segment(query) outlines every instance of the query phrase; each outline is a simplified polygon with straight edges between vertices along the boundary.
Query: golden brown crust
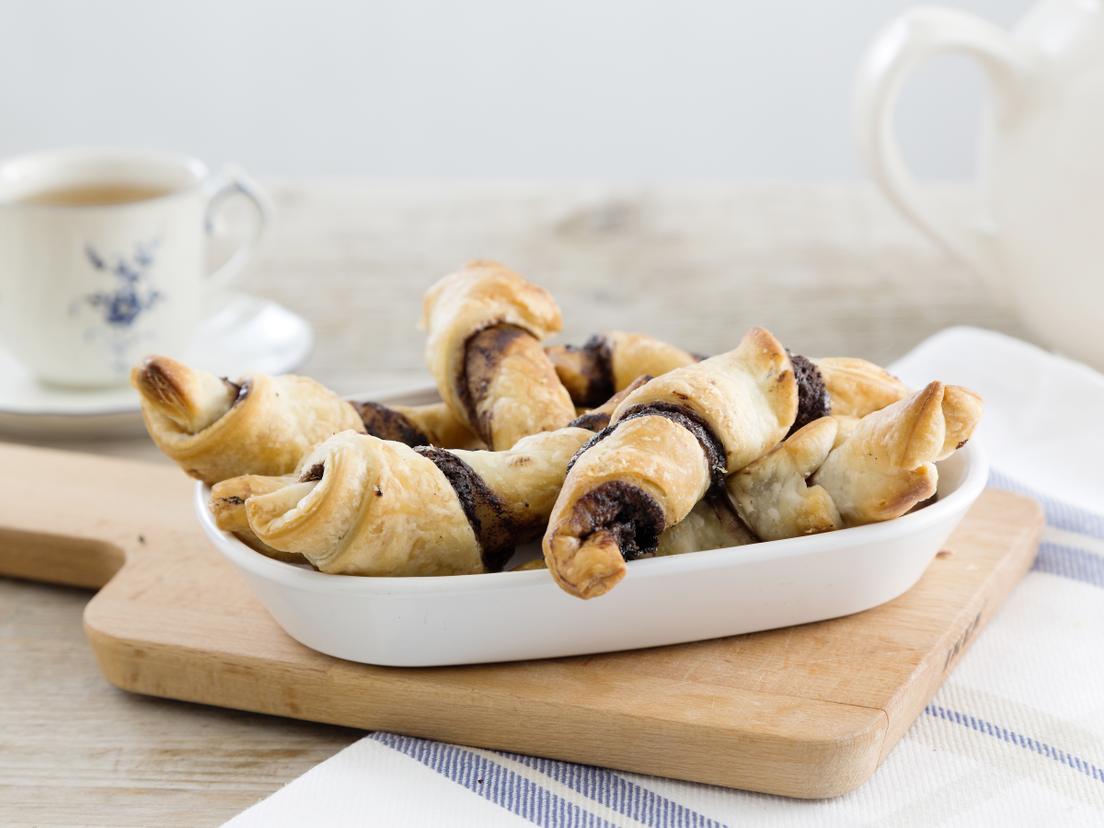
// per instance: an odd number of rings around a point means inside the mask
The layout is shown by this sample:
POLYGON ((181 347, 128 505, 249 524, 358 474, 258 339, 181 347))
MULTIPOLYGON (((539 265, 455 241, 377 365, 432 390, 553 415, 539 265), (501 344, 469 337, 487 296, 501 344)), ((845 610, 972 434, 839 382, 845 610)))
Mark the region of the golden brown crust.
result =
POLYGON ((895 377, 876 364, 858 358, 835 357, 811 360, 818 368, 831 398, 831 413, 835 415, 861 417, 885 407, 909 395, 909 389, 895 377))
POLYGON ((173 422, 188 433, 196 433, 208 427, 226 413, 234 403, 240 390, 238 386, 207 372, 197 371, 166 357, 152 355, 143 359, 131 372, 131 384, 139 393, 145 405, 173 422))
POLYGON ((405 445, 353 432, 342 432, 321 444, 304 459, 302 481, 245 501, 249 525, 261 541, 277 549, 302 554, 322 572, 368 576, 425 576, 484 572, 480 546, 451 485, 434 464, 405 445))
MULTIPOLYGON (((131 384, 139 390, 143 416, 152 439, 165 455, 179 464, 188 474, 211 485, 220 481, 245 474, 276 475, 291 473, 312 446, 339 431, 364 427, 353 406, 311 379, 290 375, 275 377, 259 373, 250 374, 238 382, 241 391, 216 419, 198 432, 191 432, 186 418, 168 416, 165 411, 184 402, 165 403, 168 388, 218 387, 203 380, 204 373, 163 357, 147 359, 132 371, 131 384), (172 377, 167 385, 162 378, 172 377), (156 395, 149 390, 157 385, 156 395)), ((178 400, 188 399, 182 393, 178 400)))
POLYGON ((321 571, 361 575, 461 574, 499 570, 513 548, 536 539, 542 533, 572 457, 592 434, 584 429, 570 428, 524 437, 513 449, 501 452, 427 449, 414 449, 351 431, 328 440, 304 459, 301 476, 231 481, 218 494, 235 494, 255 486, 259 492, 244 502, 249 526, 262 542, 282 551, 302 553, 321 571), (260 490, 273 487, 271 495, 260 490))
POLYGON ((514 272, 494 262, 474 262, 434 284, 424 296, 421 324, 429 333, 425 353, 427 366, 436 380, 443 399, 457 417, 496 451, 510 447, 521 436, 562 427, 574 418, 574 408, 549 359, 535 343, 560 330, 562 322, 559 310, 548 292, 531 284, 514 272), (526 333, 525 337, 515 337, 511 352, 499 360, 489 360, 485 373, 469 376, 469 346, 478 334, 492 328, 509 328, 526 333))
POLYGON ((963 447, 971 438, 982 416, 984 408, 982 396, 962 386, 950 385, 945 388, 942 407, 945 424, 945 437, 943 449, 936 460, 944 459, 958 449, 963 447))
POLYGON ((751 462, 782 440, 797 416, 798 404, 798 387, 788 354, 775 337, 763 328, 752 328, 735 350, 670 372, 654 379, 628 396, 617 409, 612 420, 616 422, 639 406, 665 403, 687 409, 703 420, 723 446, 726 473, 730 474, 751 462))
POLYGON ((596 597, 610 590, 625 575, 625 561, 619 541, 631 543, 635 540, 619 538, 616 533, 624 529, 624 499, 638 510, 654 509, 654 513, 632 518, 631 522, 649 523, 656 537, 667 527, 684 518, 709 487, 712 474, 700 443, 688 429, 663 416, 645 416, 625 421, 577 456, 553 508, 543 543, 544 557, 558 584, 569 593, 582 598, 596 597), (615 485, 633 490, 626 496, 625 490, 609 492, 603 488, 615 485))
POLYGON ((611 375, 614 391, 623 390, 638 377, 645 374, 657 377, 679 368, 695 364, 702 360, 699 356, 641 333, 630 333, 613 329, 604 335, 609 344, 611 375))
POLYGON ((946 385, 933 381, 919 392, 862 418, 857 424, 847 421, 840 424, 849 434, 830 454, 809 480, 828 492, 839 511, 846 527, 896 518, 935 494, 938 476, 934 461, 947 456, 948 422, 952 422, 953 440, 968 439, 981 415, 980 397, 958 386, 948 397, 946 385))

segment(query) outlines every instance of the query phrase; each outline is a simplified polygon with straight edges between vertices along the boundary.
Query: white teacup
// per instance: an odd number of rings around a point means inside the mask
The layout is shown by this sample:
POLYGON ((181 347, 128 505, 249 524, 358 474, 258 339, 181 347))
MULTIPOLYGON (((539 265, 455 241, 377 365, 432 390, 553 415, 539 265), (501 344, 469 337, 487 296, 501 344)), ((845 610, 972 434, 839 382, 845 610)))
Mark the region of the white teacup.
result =
POLYGON ((127 383, 130 367, 149 352, 180 356, 201 319, 205 295, 238 282, 254 261, 271 228, 273 211, 267 196, 242 172, 231 165, 213 177, 199 160, 173 153, 128 149, 71 149, 39 152, 0 161, 0 339, 43 382, 76 387, 100 387, 127 383), (207 275, 206 248, 214 213, 225 197, 236 192, 246 195, 259 211, 255 234, 214 274, 207 275))
POLYGON ((1099 0, 1047 0, 1035 6, 1010 33, 963 11, 924 5, 903 13, 877 36, 862 62, 855 88, 853 123, 860 153, 874 180, 906 215, 985 277, 1013 304, 1029 327, 1043 342, 1104 372, 1104 4, 1099 0), (893 134, 893 109, 899 90, 912 69, 931 54, 954 49, 976 58, 987 72, 991 95, 983 132, 979 181, 970 198, 958 202, 915 180, 903 161, 893 134))

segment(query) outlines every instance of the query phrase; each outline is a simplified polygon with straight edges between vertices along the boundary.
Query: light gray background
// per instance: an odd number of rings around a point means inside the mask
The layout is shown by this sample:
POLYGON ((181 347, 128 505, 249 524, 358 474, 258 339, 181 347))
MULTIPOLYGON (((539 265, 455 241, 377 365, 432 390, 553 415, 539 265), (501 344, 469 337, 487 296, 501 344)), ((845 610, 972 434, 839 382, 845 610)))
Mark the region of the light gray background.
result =
MULTIPOLYGON (((185 151, 216 165, 233 159, 257 175, 317 174, 425 177, 591 177, 637 179, 702 178, 761 180, 862 179, 849 128, 850 93, 857 62, 875 33, 910 4, 901 0, 565 0, 309 0, 96 0, 0 0, 0 156, 46 147, 98 144, 144 145, 185 151)), ((905 90, 898 120, 904 152, 919 175, 962 179, 972 173, 977 119, 984 83, 980 70, 961 56, 939 56, 921 69, 905 90)), ((965 0, 949 3, 1010 28, 1031 5, 1030 0, 965 0)))

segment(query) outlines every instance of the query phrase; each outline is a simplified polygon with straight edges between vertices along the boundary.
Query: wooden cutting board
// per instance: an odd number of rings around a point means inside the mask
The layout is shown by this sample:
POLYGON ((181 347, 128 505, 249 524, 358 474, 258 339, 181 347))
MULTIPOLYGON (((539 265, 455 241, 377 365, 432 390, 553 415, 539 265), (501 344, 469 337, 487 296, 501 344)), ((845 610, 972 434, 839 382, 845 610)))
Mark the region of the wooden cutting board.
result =
MULTIPOLYGON (((915 587, 887 605, 839 619, 744 636, 638 651, 543 661, 441 668, 381 668, 343 661, 308 650, 286 635, 202 533, 192 511, 192 481, 173 467, 0 444, 0 575, 101 589, 86 607, 84 626, 104 677, 122 689, 145 694, 367 729, 384 730, 464 744, 797 797, 827 797, 849 792, 864 783, 894 747, 1033 562, 1043 524, 1042 510, 1029 498, 986 490, 915 587)), ((525 618, 502 618, 501 625, 524 625, 525 618)))

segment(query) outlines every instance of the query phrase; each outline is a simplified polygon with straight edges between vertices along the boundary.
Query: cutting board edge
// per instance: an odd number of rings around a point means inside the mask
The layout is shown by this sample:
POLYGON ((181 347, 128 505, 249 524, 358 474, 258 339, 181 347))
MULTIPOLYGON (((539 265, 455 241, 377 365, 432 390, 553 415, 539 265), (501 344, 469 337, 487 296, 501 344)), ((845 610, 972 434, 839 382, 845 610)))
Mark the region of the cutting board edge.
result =
MULTIPOLYGON (((879 767, 890 722, 886 710, 794 696, 772 696, 770 700, 785 707, 792 717, 795 707, 850 716, 859 725, 846 732, 789 740, 734 721, 729 728, 718 728, 715 722, 692 722, 674 715, 666 719, 597 707, 575 709, 570 723, 557 719, 549 701, 550 714, 535 722, 530 700, 518 698, 517 710, 502 709, 503 697, 487 697, 473 702, 470 716, 459 722, 445 711, 436 716, 422 709, 415 717, 399 709, 410 701, 397 704, 394 711, 330 706, 324 694, 331 686, 331 668, 321 664, 313 667, 293 665, 297 673, 279 697, 262 691, 272 686, 264 677, 273 665, 266 658, 236 656, 233 665, 209 652, 126 639, 100 630, 86 619, 85 631, 102 675, 109 683, 125 692, 373 731, 380 730, 455 744, 536 756, 718 786, 805 799, 830 798, 859 789, 879 767), (181 660, 189 661, 189 669, 217 677, 222 681, 175 682, 170 686, 159 684, 155 677, 178 671, 181 660), (658 730, 683 731, 660 753, 651 748, 658 730), (628 733, 647 732, 646 748, 610 738, 609 733, 628 733), (753 749, 759 743, 783 748, 775 764, 753 749), (611 726, 611 715, 621 716, 621 726, 611 726), (487 729, 488 716, 495 716, 497 725, 487 729), (671 750, 670 744, 686 745, 682 750, 671 750), (558 741, 546 736, 554 728, 558 741), (795 752, 807 758, 795 763, 795 752)), ((407 668, 384 668, 389 672, 403 673, 407 668)))

